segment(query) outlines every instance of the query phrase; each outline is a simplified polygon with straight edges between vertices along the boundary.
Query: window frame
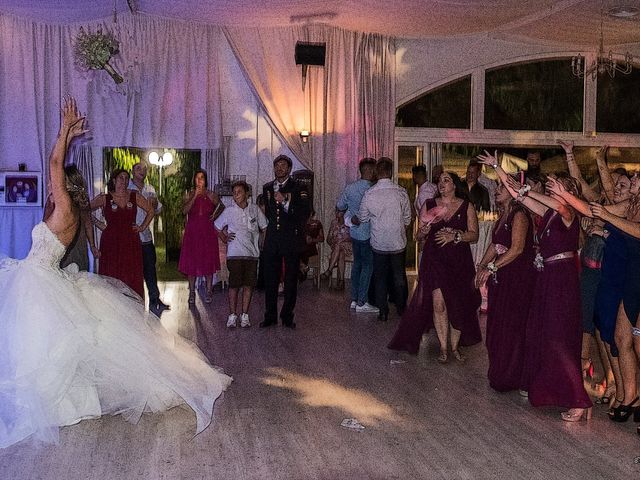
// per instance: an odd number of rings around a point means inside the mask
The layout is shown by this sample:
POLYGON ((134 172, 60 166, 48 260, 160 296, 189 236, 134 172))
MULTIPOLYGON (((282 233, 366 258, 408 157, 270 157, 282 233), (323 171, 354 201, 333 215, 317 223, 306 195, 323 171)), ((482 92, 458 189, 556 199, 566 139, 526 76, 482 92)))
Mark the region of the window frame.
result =
MULTIPOLYGON (((524 56, 478 66, 472 69, 462 71, 426 86, 397 102, 397 107, 404 105, 440 87, 456 81, 471 74, 471 129, 465 129, 402 127, 395 127, 395 144, 394 155, 397 156, 397 147, 401 145, 427 146, 431 143, 488 144, 511 146, 541 147, 555 145, 559 139, 574 141, 576 146, 600 146, 605 144, 610 146, 640 148, 640 134, 608 133, 596 133, 596 111, 597 79, 593 80, 589 77, 584 77, 583 128, 582 132, 506 130, 485 130, 484 122, 485 71, 521 63, 528 63, 536 61, 566 59, 568 69, 572 57, 576 52, 561 51, 552 53, 524 56)), ((595 58, 595 52, 585 52, 585 64, 590 64, 595 58)))

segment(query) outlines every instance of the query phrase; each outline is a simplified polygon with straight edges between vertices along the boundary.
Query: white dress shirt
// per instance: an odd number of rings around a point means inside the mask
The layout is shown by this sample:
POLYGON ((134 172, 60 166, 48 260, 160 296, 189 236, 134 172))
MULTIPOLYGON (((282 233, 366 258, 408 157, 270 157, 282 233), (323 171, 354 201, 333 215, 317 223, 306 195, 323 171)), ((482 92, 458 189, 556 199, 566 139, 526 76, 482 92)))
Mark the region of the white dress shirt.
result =
POLYGON ((425 181, 419 188, 414 203, 416 214, 419 214, 420 211, 425 202, 429 199, 435 198, 438 192, 437 185, 429 181, 425 181))
MULTIPOLYGON (((142 189, 139 189, 131 179, 128 186, 128 190, 133 190, 141 194, 146 200, 157 196, 155 189, 151 184, 145 183, 142 189)), ((153 242, 152 228, 154 220, 152 220, 148 227, 143 231, 139 233, 141 242, 144 243, 148 243, 153 242)), ((141 225, 144 221, 146 217, 146 211, 141 208, 137 208, 136 217, 136 224, 141 225)), ((158 203, 154 213, 159 214, 162 209, 162 205, 158 199, 158 203)))
POLYGON ((370 242, 373 250, 378 253, 390 254, 402 252, 406 246, 406 227, 410 224, 412 216, 409 197, 405 189, 397 185, 390 179, 381 179, 365 192, 358 216, 361 222, 370 222, 371 228, 370 242))
POLYGON ((497 187, 496 181, 490 179, 482 173, 478 178, 478 182, 488 190, 490 202, 490 207, 492 211, 496 210, 495 200, 495 196, 497 187))

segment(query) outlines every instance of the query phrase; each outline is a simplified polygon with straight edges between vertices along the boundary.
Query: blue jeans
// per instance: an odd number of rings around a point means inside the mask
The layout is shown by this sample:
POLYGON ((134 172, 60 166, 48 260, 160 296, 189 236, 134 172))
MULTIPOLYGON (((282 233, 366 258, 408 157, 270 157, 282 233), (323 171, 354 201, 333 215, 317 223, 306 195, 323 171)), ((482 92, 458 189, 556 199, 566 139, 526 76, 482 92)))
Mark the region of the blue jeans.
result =
POLYGON ((352 239, 353 259, 354 259, 351 271, 351 299, 361 305, 368 301, 368 292, 373 269, 373 252, 369 240, 364 241, 352 239))

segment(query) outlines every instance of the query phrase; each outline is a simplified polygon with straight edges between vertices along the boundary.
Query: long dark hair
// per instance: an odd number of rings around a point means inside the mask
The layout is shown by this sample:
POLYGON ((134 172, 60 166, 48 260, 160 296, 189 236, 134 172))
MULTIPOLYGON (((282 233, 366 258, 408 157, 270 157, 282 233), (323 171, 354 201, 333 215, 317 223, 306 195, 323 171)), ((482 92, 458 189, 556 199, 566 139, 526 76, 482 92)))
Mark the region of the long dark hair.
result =
POLYGON ((203 169, 197 169, 194 173, 192 181, 192 186, 195 190, 196 185, 195 180, 196 182, 196 177, 198 173, 202 173, 204 177, 205 185, 205 189, 208 188, 208 177, 207 172, 203 169))
MULTIPOLYGON (((454 195, 458 198, 465 200, 468 200, 468 196, 464 189, 461 178, 454 172, 450 171, 446 171, 442 173, 448 174, 451 178, 454 184, 455 188, 454 195)), ((439 190, 437 196, 441 196, 439 190)), ((438 180, 439 182, 439 177, 438 180)))
POLYGON ((87 185, 81 173, 75 165, 70 165, 64 168, 66 183, 66 189, 70 197, 73 204, 80 209, 87 209, 89 205, 89 200, 87 192, 87 185))

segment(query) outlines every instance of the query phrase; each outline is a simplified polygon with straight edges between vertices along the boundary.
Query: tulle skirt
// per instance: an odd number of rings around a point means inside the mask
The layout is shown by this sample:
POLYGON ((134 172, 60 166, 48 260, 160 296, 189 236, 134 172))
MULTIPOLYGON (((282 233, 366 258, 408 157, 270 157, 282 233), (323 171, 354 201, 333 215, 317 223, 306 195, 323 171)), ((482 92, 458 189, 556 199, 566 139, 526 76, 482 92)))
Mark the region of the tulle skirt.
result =
POLYGON ((45 442, 58 442, 58 427, 107 414, 122 414, 127 421, 137 422, 142 413, 163 411, 185 402, 194 410, 197 421, 197 432, 201 431, 210 423, 214 401, 231 382, 231 378, 212 366, 193 344, 166 331, 155 317, 145 312, 142 300, 121 281, 84 272, 62 271, 33 261, 0 260, 0 406, 0 447, 6 447, 32 435, 45 442))

